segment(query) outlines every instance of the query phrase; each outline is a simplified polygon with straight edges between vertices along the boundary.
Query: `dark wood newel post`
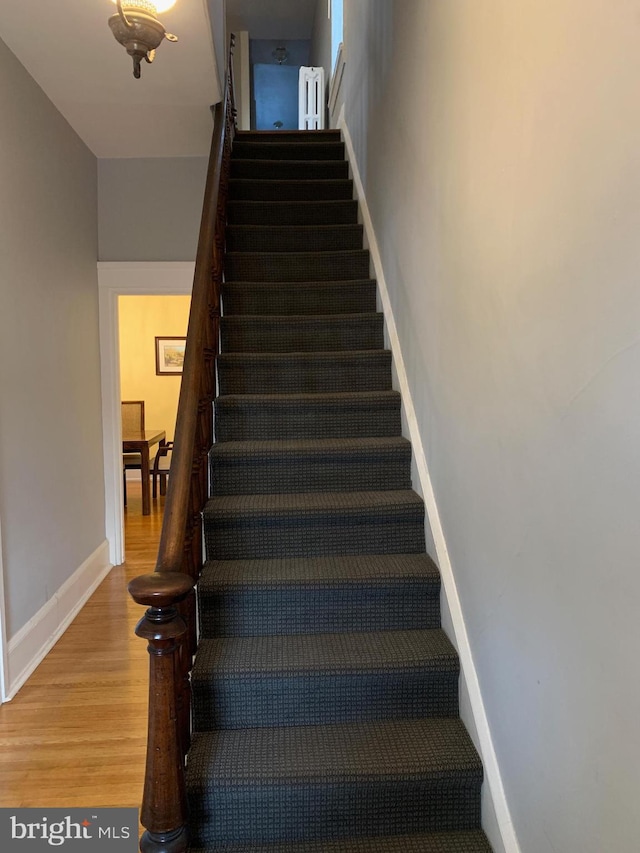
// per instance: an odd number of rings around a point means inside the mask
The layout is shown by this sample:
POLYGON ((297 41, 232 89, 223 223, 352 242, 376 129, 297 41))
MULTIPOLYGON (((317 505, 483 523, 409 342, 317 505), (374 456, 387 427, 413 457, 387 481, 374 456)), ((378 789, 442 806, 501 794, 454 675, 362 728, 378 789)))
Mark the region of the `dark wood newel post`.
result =
POLYGON ((186 638, 187 628, 176 607, 190 594, 195 582, 189 575, 173 572, 157 572, 132 579, 128 588, 133 599, 148 609, 136 628, 136 635, 148 640, 150 660, 149 722, 145 781, 141 817, 141 822, 146 830, 140 842, 141 853, 185 853, 188 845, 187 820, 187 807, 184 774, 184 761, 178 704, 181 687, 180 649, 186 638))

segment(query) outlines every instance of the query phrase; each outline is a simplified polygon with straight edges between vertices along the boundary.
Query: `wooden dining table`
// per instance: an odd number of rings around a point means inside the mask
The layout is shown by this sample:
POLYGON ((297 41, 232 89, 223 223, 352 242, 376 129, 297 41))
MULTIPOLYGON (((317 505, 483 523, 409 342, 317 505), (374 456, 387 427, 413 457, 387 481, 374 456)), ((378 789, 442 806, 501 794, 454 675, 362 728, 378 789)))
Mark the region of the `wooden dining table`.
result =
POLYGON ((151 502, 150 491, 150 448, 157 444, 163 447, 166 443, 166 432, 162 430, 147 429, 142 431, 129 431, 123 434, 123 452, 135 452, 141 454, 142 506, 142 515, 150 515, 151 502))

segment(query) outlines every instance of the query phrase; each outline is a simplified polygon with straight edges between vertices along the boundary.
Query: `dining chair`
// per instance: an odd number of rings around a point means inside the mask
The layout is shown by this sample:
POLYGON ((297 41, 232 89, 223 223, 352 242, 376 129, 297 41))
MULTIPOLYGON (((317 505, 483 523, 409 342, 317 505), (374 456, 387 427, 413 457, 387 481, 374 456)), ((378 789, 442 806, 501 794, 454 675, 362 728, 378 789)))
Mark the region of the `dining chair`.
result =
POLYGON ((129 432, 144 431, 145 427, 145 404, 143 400, 138 400, 134 401, 121 401, 122 423, 123 434, 129 432))
MULTIPOLYGON (((145 404, 143 400, 136 401, 121 401, 122 435, 145 431, 145 404)), ((126 470, 141 470, 142 466, 141 454, 136 452, 127 452, 123 454, 123 475, 124 505, 127 506, 126 475, 126 470)))
POLYGON ((158 478, 160 482, 160 496, 166 495, 166 480, 167 476, 170 472, 172 453, 174 446, 174 442, 170 441, 158 449, 151 471, 152 483, 152 498, 156 500, 158 491, 158 478))

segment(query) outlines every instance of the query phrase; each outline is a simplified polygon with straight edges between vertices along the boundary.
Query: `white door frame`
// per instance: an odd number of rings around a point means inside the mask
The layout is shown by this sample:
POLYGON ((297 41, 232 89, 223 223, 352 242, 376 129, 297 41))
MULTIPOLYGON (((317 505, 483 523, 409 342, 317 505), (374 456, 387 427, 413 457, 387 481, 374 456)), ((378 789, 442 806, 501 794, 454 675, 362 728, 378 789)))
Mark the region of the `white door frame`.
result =
POLYGON ((98 262, 99 313, 102 396, 103 449, 105 480, 105 523, 111 564, 118 565, 124 561, 124 536, 120 386, 118 299, 119 295, 191 295, 195 262, 98 262))
POLYGON ((0 518, 0 704, 7 702, 8 686, 7 682, 8 674, 8 644, 6 614, 4 587, 3 558, 1 524, 0 518))

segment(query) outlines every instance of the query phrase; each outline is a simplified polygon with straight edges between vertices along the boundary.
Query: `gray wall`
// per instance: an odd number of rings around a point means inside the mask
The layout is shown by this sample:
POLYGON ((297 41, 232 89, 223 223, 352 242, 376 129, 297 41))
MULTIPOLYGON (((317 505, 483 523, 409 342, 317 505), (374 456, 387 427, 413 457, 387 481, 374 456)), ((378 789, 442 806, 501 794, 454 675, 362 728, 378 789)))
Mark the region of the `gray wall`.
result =
POLYGON ((327 0, 317 0, 314 17, 313 29, 311 38, 310 61, 310 65, 314 67, 323 67, 325 71, 325 80, 329 83, 332 71, 331 64, 331 22, 328 15, 328 5, 327 0))
POLYGON ((37 612, 105 539, 97 285, 96 160, 9 50, 0 41, 0 301, 0 510, 9 638, 37 612))
POLYGON ((207 158, 151 158, 147 159, 103 159, 98 162, 98 184, 99 260, 104 261, 191 261, 195 259, 207 170, 207 158))
POLYGON ((523 0, 346 0, 346 116, 363 173, 411 388, 506 792, 523 853, 627 853, 638 848, 640 817, 635 801, 640 785, 638 651, 640 456, 640 286, 640 115, 637 103, 640 62, 637 3, 565 0, 539 4, 523 0))
POLYGON ((226 4, 225 0, 207 0, 208 7, 217 66, 220 81, 221 91, 223 91, 224 87, 229 49, 229 42, 226 27, 226 4))
MULTIPOLYGON (((310 58, 310 65, 314 67, 323 67, 325 75, 325 101, 328 105, 328 95, 331 87, 332 67, 331 21, 328 15, 328 5, 327 0, 317 0, 315 11, 311 41, 310 58)), ((330 127, 330 119, 327 108, 325 118, 325 127, 330 127)))

